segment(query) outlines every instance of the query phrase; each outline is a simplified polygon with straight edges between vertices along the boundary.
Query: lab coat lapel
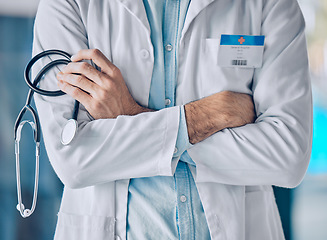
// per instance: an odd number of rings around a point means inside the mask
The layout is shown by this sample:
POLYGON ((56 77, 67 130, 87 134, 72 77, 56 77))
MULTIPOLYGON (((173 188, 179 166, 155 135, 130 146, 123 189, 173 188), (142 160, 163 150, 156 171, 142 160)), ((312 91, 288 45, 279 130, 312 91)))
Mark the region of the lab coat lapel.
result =
POLYGON ((185 20, 184 25, 181 36, 181 40, 179 41, 182 41, 184 36, 193 20, 196 18, 199 13, 211 3, 216 0, 191 0, 190 3, 186 16, 185 20))
POLYGON ((142 0, 117 0, 122 3, 128 11, 140 21, 145 28, 148 34, 150 35, 150 28, 149 21, 148 21, 144 5, 142 0))

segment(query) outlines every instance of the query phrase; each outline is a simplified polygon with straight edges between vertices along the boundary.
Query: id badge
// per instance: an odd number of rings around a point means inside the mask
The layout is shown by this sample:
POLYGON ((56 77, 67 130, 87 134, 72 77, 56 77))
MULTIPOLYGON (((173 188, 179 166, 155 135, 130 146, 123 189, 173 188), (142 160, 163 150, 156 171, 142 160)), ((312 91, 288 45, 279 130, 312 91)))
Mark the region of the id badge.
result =
POLYGON ((227 67, 250 68, 258 68, 262 67, 264 46, 265 36, 260 36, 238 35, 226 35, 222 34, 221 37, 218 58, 218 65, 222 67, 227 67))

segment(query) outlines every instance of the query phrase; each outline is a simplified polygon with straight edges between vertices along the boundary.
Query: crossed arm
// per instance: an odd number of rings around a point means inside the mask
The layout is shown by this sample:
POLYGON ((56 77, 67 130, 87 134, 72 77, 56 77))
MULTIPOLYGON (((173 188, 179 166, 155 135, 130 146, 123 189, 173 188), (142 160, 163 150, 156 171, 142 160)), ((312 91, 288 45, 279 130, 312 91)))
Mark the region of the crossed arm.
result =
MULTIPOLYGON (((254 73, 252 89, 257 117, 254 124, 245 124, 252 121, 254 114, 251 96, 229 92, 223 92, 189 103, 184 106, 190 142, 196 144, 187 151, 196 165, 196 183, 209 182, 232 185, 276 185, 286 187, 294 187, 300 182, 306 170, 310 157, 312 130, 312 115, 311 94, 304 29, 304 22, 297 1, 266 1, 262 14, 261 33, 266 36, 263 67, 254 73), (206 139, 212 132, 218 132, 206 139)), ((131 96, 118 70, 97 51, 88 50, 88 54, 81 52, 73 58, 74 62, 59 76, 61 89, 80 101, 96 120, 90 122, 86 111, 79 111, 79 133, 70 145, 64 147, 60 142, 60 129, 71 116, 72 99, 64 96, 56 99, 35 95, 35 102, 39 111, 44 140, 51 163, 58 176, 66 186, 73 188, 81 188, 123 179, 157 176, 169 176, 173 174, 173 163, 172 158, 176 142, 180 112, 180 107, 173 107, 149 113, 144 111, 152 111, 137 104, 131 96), (91 59, 101 68, 102 72, 96 71, 88 65, 79 61, 83 59, 91 59), (96 77, 90 77, 91 71, 96 77)), ((71 53, 89 47, 86 28, 80 14, 80 9, 76 1, 41 1, 35 23, 34 54, 47 49, 57 48, 71 53)), ((55 88, 56 81, 42 81, 44 88, 55 88)), ((146 101, 139 91, 135 91, 135 98, 140 99, 143 105, 146 101)), ((91 45, 107 51, 101 43, 91 45)), ((141 73, 137 72, 136 76, 141 77, 141 73)))
MULTIPOLYGON (((127 87, 119 69, 114 65, 97 49, 88 49, 80 51, 71 58, 73 62, 69 64, 57 75, 58 83, 60 89, 82 103, 94 119, 105 119, 116 118, 120 115, 136 115, 140 113, 154 111, 138 104, 131 95, 127 87), (85 62, 80 62, 83 60, 91 60, 102 70, 99 71, 89 64, 85 62)), ((210 96, 187 104, 185 106, 185 113, 190 143, 195 144, 203 140, 222 129, 242 126, 254 122, 255 116, 253 101, 250 95, 225 91, 210 96)))

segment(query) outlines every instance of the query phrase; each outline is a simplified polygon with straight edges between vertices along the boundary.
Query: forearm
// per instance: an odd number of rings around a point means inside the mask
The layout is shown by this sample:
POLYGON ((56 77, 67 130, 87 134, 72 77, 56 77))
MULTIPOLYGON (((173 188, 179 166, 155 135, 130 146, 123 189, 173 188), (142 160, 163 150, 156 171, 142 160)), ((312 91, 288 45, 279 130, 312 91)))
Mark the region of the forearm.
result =
MULTIPOLYGON (((116 180, 143 177, 172 174, 172 158, 176 142, 180 111, 178 107, 147 113, 151 109, 143 108, 147 103, 145 99, 146 91, 136 91, 133 96, 140 105, 129 105, 132 109, 123 109, 124 113, 117 117, 96 120, 99 116, 85 110, 85 105, 81 102, 78 117, 78 131, 73 141, 68 146, 63 146, 60 141, 61 130, 71 116, 75 100, 67 95, 53 98, 34 95, 36 104, 39 114, 44 140, 49 158, 56 173, 66 186, 74 188, 79 188, 116 180), (95 119, 90 119, 89 113, 95 119)), ((87 49, 89 45, 85 27, 79 12, 80 8, 76 2, 72 1, 41 1, 35 23, 35 28, 33 50, 33 55, 48 49, 60 49, 75 55, 80 49, 87 49)), ((46 74, 46 79, 40 82, 41 87, 45 89, 57 89, 56 72, 51 71, 46 74)), ((33 69, 34 76, 46 64, 48 59, 42 59, 33 69)), ((106 40, 106 44, 101 48, 102 52, 106 52, 107 56, 111 56, 110 42, 106 40)), ((144 78, 143 74, 131 70, 135 79, 144 78)), ((134 88, 145 89, 140 80, 134 88)), ((111 100, 109 106, 114 106, 111 100)), ((77 82, 82 78, 76 78, 77 82)), ((130 83, 135 82, 133 78, 130 83)))
POLYGON ((80 108, 79 115, 79 128, 74 140, 67 146, 63 146, 60 142, 60 134, 62 127, 70 116, 72 101, 66 97, 51 102, 38 95, 35 98, 40 117, 44 140, 48 155, 54 169, 58 176, 66 186, 73 188, 80 188, 117 180, 124 179, 156 176, 161 175, 167 176, 172 174, 172 159, 176 141, 179 119, 179 107, 176 107, 153 112, 138 114, 134 116, 120 116, 116 119, 102 119, 91 121, 87 120, 85 111, 80 108))
POLYGON ((196 164, 196 183, 202 183, 214 182, 231 185, 276 185, 284 187, 294 187, 298 185, 303 177, 310 159, 312 132, 312 109, 311 88, 309 74, 303 18, 297 1, 267 1, 263 10, 261 34, 266 36, 263 64, 261 68, 254 71, 253 80, 251 87, 253 98, 258 116, 255 123, 238 128, 225 129, 191 148, 188 152, 196 164), (280 19, 284 19, 282 25, 280 19))
POLYGON ((185 105, 185 113, 190 143, 194 144, 204 140, 215 133, 220 131, 225 128, 238 127, 242 126, 248 123, 252 123, 255 118, 254 108, 251 96, 244 94, 225 91, 225 92, 218 93, 191 103, 185 105))

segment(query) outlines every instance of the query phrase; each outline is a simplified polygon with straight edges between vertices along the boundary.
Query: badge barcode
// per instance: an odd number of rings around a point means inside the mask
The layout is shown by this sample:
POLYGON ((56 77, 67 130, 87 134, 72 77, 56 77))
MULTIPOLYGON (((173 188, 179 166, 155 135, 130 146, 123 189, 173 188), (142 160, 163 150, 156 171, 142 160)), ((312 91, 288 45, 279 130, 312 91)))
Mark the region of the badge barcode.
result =
POLYGON ((232 60, 232 65, 237 66, 246 66, 247 64, 247 60, 232 60))

